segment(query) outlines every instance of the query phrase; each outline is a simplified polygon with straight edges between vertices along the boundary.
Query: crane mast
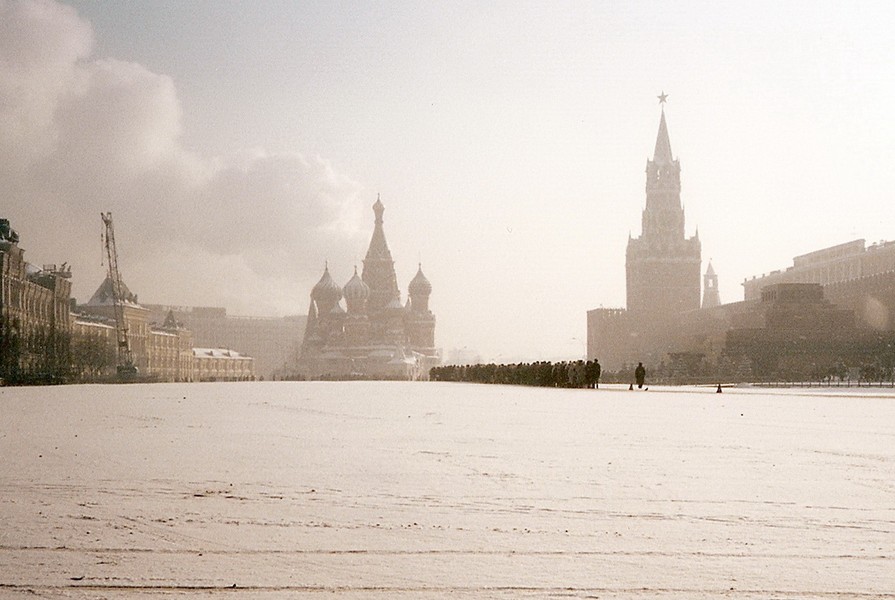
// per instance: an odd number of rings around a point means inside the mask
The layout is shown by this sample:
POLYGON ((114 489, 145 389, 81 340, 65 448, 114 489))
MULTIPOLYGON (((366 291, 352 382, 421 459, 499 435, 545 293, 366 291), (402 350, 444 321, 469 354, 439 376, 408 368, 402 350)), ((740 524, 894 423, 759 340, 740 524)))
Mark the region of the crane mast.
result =
POLYGON ((111 282, 117 338, 117 370, 120 375, 134 374, 138 371, 135 366, 128 336, 128 328, 125 320, 122 293, 122 284, 118 264, 112 217, 111 212, 100 213, 104 226, 104 244, 108 262, 108 277, 111 282))

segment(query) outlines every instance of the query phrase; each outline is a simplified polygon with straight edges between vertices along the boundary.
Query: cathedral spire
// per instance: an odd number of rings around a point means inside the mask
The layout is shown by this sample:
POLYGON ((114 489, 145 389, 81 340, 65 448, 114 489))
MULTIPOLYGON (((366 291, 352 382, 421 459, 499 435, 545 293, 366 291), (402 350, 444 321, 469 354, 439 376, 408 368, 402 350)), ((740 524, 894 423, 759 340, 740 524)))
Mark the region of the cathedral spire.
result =
POLYGON ((377 199, 372 208, 375 214, 374 229, 370 244, 364 262, 365 266, 368 261, 373 260, 383 260, 392 261, 392 257, 385 237, 383 225, 383 214, 385 209, 378 194, 377 199))
POLYGON ((382 227, 381 226, 383 221, 382 217, 384 212, 384 206, 381 202, 380 196, 377 192, 377 198, 376 202, 373 206, 375 217, 375 225, 382 227))
POLYGON ((382 310, 394 299, 400 300, 400 292, 397 285, 397 280, 392 257, 384 234, 383 221, 384 206, 377 194, 377 199, 373 207, 375 217, 373 233, 363 265, 362 280, 370 287, 370 295, 367 306, 372 313, 382 310))

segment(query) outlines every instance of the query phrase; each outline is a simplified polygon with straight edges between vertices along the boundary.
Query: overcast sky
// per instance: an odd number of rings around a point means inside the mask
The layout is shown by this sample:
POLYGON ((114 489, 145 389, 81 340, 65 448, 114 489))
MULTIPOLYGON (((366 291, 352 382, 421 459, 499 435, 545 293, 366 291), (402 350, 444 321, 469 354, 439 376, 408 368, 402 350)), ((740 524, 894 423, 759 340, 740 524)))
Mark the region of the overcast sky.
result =
POLYGON ((417 2, 76 1, 0 0, 0 215, 11 219, 30 263, 71 263, 76 298, 85 302, 103 279, 100 211, 113 211, 123 279, 143 302, 223 306, 233 315, 307 314, 310 290, 328 260, 334 279, 344 285, 366 253, 377 193, 386 206, 385 227, 403 295, 419 261, 432 284, 437 344, 445 349, 467 348, 496 361, 574 358, 583 355, 587 309, 625 306, 624 256, 628 235, 640 236, 645 164, 655 145, 663 90, 673 153, 681 162, 687 234, 700 233, 704 269, 711 258, 724 302, 741 300, 743 279, 791 264, 792 256, 855 239, 895 239, 891 205, 895 186, 895 121, 889 116, 895 104, 895 4, 888 2, 417 2))

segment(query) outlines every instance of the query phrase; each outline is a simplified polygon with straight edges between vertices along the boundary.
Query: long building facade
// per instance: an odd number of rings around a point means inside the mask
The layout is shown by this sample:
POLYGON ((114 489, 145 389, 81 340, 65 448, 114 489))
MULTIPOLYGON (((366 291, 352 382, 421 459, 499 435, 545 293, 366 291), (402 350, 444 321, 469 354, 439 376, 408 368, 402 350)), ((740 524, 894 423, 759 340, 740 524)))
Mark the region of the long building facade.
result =
POLYGON ((71 288, 71 272, 66 266, 46 265, 41 269, 25 261, 23 249, 18 246, 19 236, 11 227, 8 219, 0 219, 0 382, 36 381, 41 382, 61 381, 67 374, 70 361, 70 339, 71 333, 69 307, 71 288))
POLYGON ((392 256, 386 240, 383 224, 384 205, 378 197, 373 209, 375 217, 372 237, 364 260, 362 274, 355 273, 343 288, 333 280, 327 265, 321 278, 311 291, 307 323, 301 347, 291 373, 295 377, 312 378, 428 379, 428 369, 440 363, 440 352, 435 345, 435 316, 429 308, 432 286, 422 271, 421 265, 409 285, 407 302, 402 304, 392 256))
MULTIPOLYGON (((169 310, 163 319, 153 319, 151 310, 137 301, 137 296, 122 282, 120 301, 133 357, 139 376, 144 380, 174 382, 211 381, 250 381, 256 378, 253 358, 229 348, 194 347, 194 333, 175 318, 174 312, 169 310)), ((86 304, 76 306, 73 322, 73 344, 81 350, 74 356, 84 378, 108 376, 113 372, 116 342, 115 317, 115 305, 111 280, 107 277, 86 304), (98 348, 99 340, 104 340, 110 350, 105 354, 98 348), (84 354, 95 357, 95 361, 87 361, 84 354), (111 362, 100 362, 107 356, 111 356, 111 362)))
MULTIPOLYGON (((17 235, 7 219, 0 219, 0 383, 56 383, 76 381, 107 381, 115 379, 118 341, 112 283, 107 277, 87 303, 78 306, 71 297, 71 271, 66 264, 36 266, 26 261, 17 235)), ((138 303, 136 296, 123 284, 120 300, 130 346, 140 379, 148 381, 242 381, 255 379, 254 358, 226 348, 193 348, 193 333, 175 319, 171 311, 164 319, 152 321, 150 310, 138 303)))

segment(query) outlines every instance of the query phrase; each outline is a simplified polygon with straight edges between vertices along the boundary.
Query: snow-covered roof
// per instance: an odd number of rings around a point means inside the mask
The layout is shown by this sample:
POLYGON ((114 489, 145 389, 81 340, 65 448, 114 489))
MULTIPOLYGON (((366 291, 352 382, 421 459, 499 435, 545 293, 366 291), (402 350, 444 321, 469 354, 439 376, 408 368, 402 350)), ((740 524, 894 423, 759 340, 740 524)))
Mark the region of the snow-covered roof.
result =
POLYGON ((80 326, 93 327, 104 329, 114 329, 115 327, 109 324, 95 321, 94 320, 78 318, 77 317, 74 319, 74 323, 80 326))
MULTIPOLYGON (((113 285, 111 279, 107 276, 88 302, 87 306, 100 306, 113 305, 113 285)), ((122 280, 120 299, 124 305, 139 306, 136 295, 131 292, 122 280)))
POLYGON ((178 334, 153 328, 151 330, 151 334, 155 336, 174 337, 178 337, 178 334))
POLYGON ((200 348, 194 347, 192 350, 194 356, 199 357, 219 358, 245 360, 253 358, 239 353, 233 350, 221 348, 200 348))

